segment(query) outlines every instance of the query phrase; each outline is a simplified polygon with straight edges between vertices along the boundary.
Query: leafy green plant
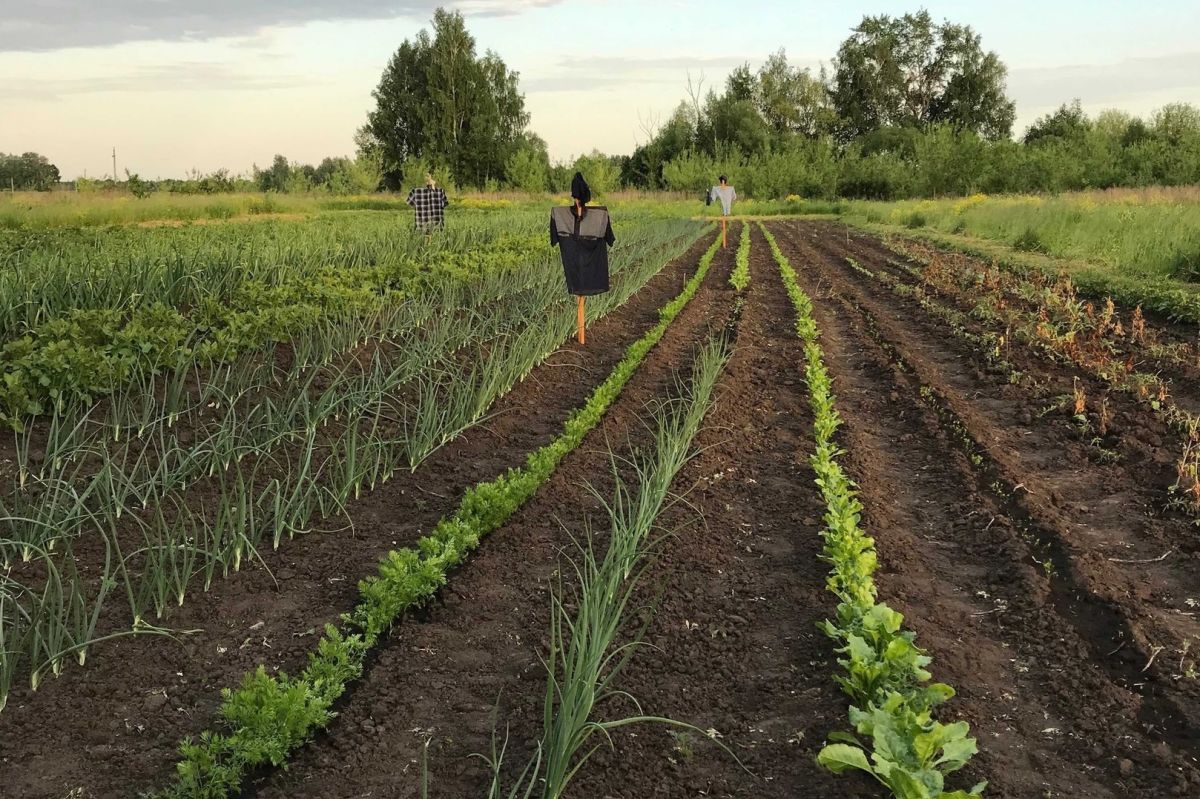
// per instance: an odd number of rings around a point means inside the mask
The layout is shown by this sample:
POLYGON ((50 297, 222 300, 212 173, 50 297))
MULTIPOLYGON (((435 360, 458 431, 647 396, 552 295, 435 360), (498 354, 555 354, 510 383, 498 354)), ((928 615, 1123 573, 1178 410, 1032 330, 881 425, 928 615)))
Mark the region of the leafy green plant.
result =
POLYGON ((961 768, 977 750, 966 723, 944 725, 932 719, 931 711, 955 695, 951 686, 930 682, 930 657, 915 645, 915 634, 903 629, 903 616, 877 600, 873 575, 878 562, 873 540, 859 527, 861 507, 852 484, 836 459, 841 454, 835 439, 840 423, 830 376, 824 364, 812 302, 798 284, 796 273, 768 230, 759 223, 780 269, 782 281, 797 313, 796 331, 804 342, 806 379, 814 421, 815 448, 810 461, 826 505, 823 558, 831 567, 827 587, 839 600, 836 620, 824 622, 820 627, 833 639, 841 643, 838 662, 844 672, 834 678, 853 702, 849 718, 864 740, 835 732, 819 755, 819 763, 839 774, 855 768, 874 776, 899 799, 964 799, 981 795, 983 782, 968 791, 944 791, 945 776, 961 768))
POLYGON ((881 705, 862 710, 851 708, 850 716, 857 733, 870 741, 866 745, 851 735, 834 735, 830 737, 847 741, 828 745, 818 754, 818 762, 837 774, 853 769, 865 772, 887 787, 897 799, 968 799, 981 796, 987 783, 980 783, 968 790, 945 791, 945 776, 962 768, 977 751, 976 741, 968 736, 968 726, 964 721, 947 725, 933 720, 928 709, 919 710, 902 694, 893 692, 886 695, 881 705), (864 751, 872 752, 869 761, 864 751))
POLYGON ((736 291, 741 292, 750 284, 750 266, 749 262, 750 250, 750 226, 748 222, 743 222, 739 240, 739 244, 735 257, 735 266, 730 275, 730 283, 736 291))

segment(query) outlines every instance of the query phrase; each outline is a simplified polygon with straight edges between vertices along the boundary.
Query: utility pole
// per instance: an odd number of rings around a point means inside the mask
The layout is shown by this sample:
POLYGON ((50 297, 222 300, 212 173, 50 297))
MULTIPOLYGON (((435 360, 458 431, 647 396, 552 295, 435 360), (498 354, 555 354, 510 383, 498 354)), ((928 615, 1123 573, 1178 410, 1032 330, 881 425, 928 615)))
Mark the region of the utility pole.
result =
POLYGON ((113 172, 113 180, 114 184, 118 181, 117 172, 116 149, 115 151, 115 145, 112 150, 113 172))

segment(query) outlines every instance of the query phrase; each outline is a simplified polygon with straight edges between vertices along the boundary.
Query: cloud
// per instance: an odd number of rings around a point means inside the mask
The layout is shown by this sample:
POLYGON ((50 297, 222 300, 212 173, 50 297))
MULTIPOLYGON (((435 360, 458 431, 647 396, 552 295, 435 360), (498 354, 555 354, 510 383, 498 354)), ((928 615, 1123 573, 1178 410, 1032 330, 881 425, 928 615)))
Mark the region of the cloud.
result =
POLYGON ((60 79, 50 78, 26 78, 19 82, 0 83, 0 99, 43 101, 61 100, 64 96, 105 92, 148 92, 227 91, 284 89, 310 85, 317 82, 314 78, 304 76, 247 74, 222 64, 207 62, 181 62, 168 65, 147 65, 122 74, 60 79))
POLYGON ((1009 93, 1020 105, 1040 108, 1058 105, 1078 96, 1085 105, 1117 104, 1138 99, 1152 93, 1200 88, 1200 51, 1153 57, 1131 58, 1113 64, 1093 65, 1074 65, 1045 68, 1020 68, 1012 70, 1009 80, 1009 93))
POLYGON ((332 20, 387 19, 408 16, 429 16, 438 5, 448 5, 472 16, 502 16, 519 14, 529 10, 557 4, 562 0, 459 0, 447 3, 436 0, 213 0, 35 0, 0 0, 0 52, 45 51, 76 47, 106 46, 135 41, 194 41, 252 35, 265 28, 332 20))

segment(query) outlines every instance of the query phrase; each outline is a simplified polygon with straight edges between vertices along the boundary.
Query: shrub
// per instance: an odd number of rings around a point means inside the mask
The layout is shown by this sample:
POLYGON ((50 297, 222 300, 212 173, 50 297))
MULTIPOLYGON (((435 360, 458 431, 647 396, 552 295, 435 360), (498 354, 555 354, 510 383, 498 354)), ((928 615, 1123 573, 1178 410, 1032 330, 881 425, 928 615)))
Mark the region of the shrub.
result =
POLYGON ((1026 252, 1033 252, 1047 254, 1049 250, 1037 230, 1030 226, 1025 229, 1013 242, 1013 247, 1018 250, 1026 252))

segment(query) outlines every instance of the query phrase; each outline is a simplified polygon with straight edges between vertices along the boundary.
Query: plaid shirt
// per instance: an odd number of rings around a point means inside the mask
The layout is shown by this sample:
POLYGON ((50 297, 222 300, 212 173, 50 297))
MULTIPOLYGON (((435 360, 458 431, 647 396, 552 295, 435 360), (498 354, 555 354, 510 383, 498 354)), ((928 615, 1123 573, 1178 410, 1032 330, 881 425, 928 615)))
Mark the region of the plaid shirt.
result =
POLYGON ((409 193, 406 202, 415 209, 415 224, 418 229, 427 230, 444 227, 444 210, 448 205, 448 198, 443 188, 425 187, 413 188, 409 193))

